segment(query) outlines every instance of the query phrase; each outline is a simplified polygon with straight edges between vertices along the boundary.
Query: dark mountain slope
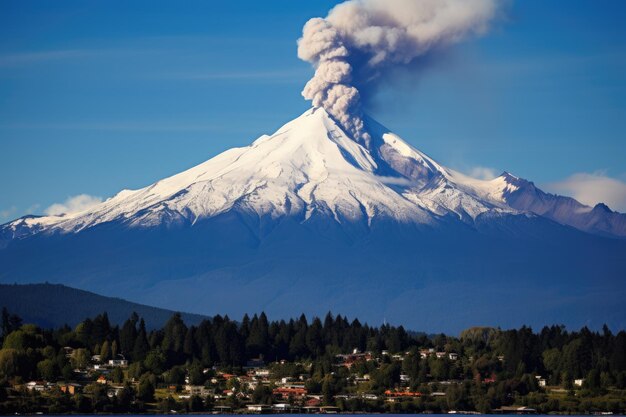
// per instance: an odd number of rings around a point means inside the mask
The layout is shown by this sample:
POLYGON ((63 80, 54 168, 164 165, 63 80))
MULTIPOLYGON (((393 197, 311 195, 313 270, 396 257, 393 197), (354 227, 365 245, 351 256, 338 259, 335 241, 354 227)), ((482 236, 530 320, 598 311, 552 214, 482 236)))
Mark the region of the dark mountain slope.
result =
MULTIPOLYGON (((106 311, 112 324, 122 324, 134 312, 145 319, 148 328, 159 328, 173 315, 173 311, 130 302, 119 298, 105 297, 91 292, 75 289, 63 285, 46 283, 44 284, 27 284, 23 285, 13 284, 0 284, 0 307, 6 307, 10 313, 17 314, 27 323, 34 323, 40 326, 48 328, 56 327, 66 324, 74 326, 86 318, 91 318, 106 311)), ((206 317, 200 315, 184 313, 181 315, 187 324, 196 324, 206 317)))

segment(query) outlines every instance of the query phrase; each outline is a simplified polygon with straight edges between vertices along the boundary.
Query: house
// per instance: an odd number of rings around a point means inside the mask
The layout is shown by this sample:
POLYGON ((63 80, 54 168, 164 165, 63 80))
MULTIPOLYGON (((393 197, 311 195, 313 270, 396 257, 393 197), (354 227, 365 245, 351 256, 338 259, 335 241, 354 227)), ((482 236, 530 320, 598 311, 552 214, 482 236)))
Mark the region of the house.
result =
POLYGON ((209 395, 213 394, 213 390, 205 388, 204 386, 198 385, 191 385, 187 384, 184 388, 187 394, 191 396, 198 395, 196 396, 206 397, 209 395))
POLYGON ((30 391, 34 391, 41 392, 47 389, 47 383, 44 381, 31 381, 27 383, 26 384, 26 388, 30 391))
POLYGON ((113 386, 115 387, 111 387, 107 392, 107 396, 110 398, 113 398, 118 396, 123 390, 125 388, 122 386, 113 386))
POLYGON ((539 380, 538 378, 538 383, 539 387, 545 387, 547 382, 546 379, 542 378, 540 378, 539 380))
POLYGON ((446 357, 446 352, 436 352, 435 354, 437 359, 442 359, 446 357))
POLYGON ((292 398, 300 398, 298 399, 304 398, 307 394, 307 389, 303 387, 297 387, 294 386, 290 387, 278 387, 273 390, 273 395, 280 397, 285 400, 292 398))
POLYGON ((300 412, 300 407, 291 405, 287 403, 280 403, 276 404, 272 404, 272 411, 279 414, 296 413, 300 412))
POLYGON ((356 348, 352 354, 340 354, 335 356, 339 364, 338 366, 344 366, 350 368, 355 364, 359 362, 371 361, 373 358, 371 352, 360 353, 356 348))
POLYGON ((66 358, 71 358, 74 352, 74 348, 68 346, 64 346, 63 349, 66 358))
POLYGON ((261 414, 269 413, 273 410, 271 405, 261 404, 250 404, 246 406, 247 410, 250 412, 261 414))
POLYGON ((80 392, 82 388, 83 387, 79 384, 75 383, 63 383, 65 384, 60 384, 59 387, 62 392, 67 393, 71 395, 74 395, 80 392))
POLYGON ((361 377, 357 376, 354 379, 354 383, 358 385, 358 384, 365 383, 370 381, 370 375, 368 374, 366 374, 361 377))
POLYGON ((302 408, 302 409, 305 414, 319 414, 320 412, 320 407, 318 406, 306 406, 302 408))
POLYGON ((389 398, 401 398, 408 397, 406 398, 416 397, 420 397, 423 395, 419 392, 405 391, 395 391, 387 390, 383 393, 389 398))
POLYGON ((574 385, 579 387, 583 387, 582 386, 584 382, 584 379, 582 378, 578 379, 575 379, 574 381, 574 385))
POLYGON ((409 375, 405 374, 401 374, 400 377, 400 382, 402 383, 406 383, 410 382, 410 378, 409 375))
POLYGON ((128 365, 128 360, 127 360, 121 355, 117 355, 117 357, 108 361, 108 365, 114 367, 127 367, 128 365))
POLYGON ((319 407, 321 404, 321 399, 319 398, 309 398, 305 403, 306 407, 319 407))
POLYGON ((458 354, 453 352, 451 352, 448 354, 448 358, 452 361, 456 361, 458 358, 458 354))
POLYGON ((428 349, 421 349, 420 352, 420 356, 423 360, 424 359, 435 353, 435 349, 434 348, 430 348, 428 349))

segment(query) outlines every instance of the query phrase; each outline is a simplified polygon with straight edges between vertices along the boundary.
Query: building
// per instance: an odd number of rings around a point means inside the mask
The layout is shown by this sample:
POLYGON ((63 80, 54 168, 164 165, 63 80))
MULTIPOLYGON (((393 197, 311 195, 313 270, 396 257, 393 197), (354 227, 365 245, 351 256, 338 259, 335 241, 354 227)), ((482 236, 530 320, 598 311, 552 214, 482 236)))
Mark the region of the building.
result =
POLYGON ((108 365, 112 367, 127 367, 128 365, 128 360, 127 360, 123 358, 119 359, 112 359, 108 361, 108 365))
POLYGON ((423 395, 419 392, 405 391, 398 391, 386 390, 384 394, 389 398, 407 398, 420 397, 423 395))
POLYGON ((579 387, 583 387, 582 386, 584 382, 584 379, 582 378, 578 379, 575 379, 574 381, 574 385, 579 387))
POLYGON ((249 412, 260 414, 270 413, 272 411, 272 407, 271 405, 261 404, 250 404, 246 406, 246 407, 249 412))
POLYGON ((304 398, 307 394, 307 389, 303 387, 298 387, 293 386, 289 387, 278 387, 273 390, 273 395, 280 397, 285 400, 290 399, 288 398, 300 399, 304 398))
POLYGON ((80 384, 74 383, 67 383, 63 384, 60 384, 59 387, 62 392, 67 393, 71 395, 74 395, 78 393, 82 390, 82 386, 80 384))
POLYGON ((213 394, 213 390, 205 388, 204 386, 198 385, 185 385, 184 389, 189 396, 193 396, 196 395, 202 397, 206 397, 213 394))
POLYGON ((47 389, 47 383, 44 381, 30 381, 24 386, 30 391, 34 391, 41 392, 47 389))
POLYGON ((352 354, 340 354, 335 356, 340 366, 344 366, 350 368, 355 364, 359 362, 371 361, 373 358, 371 352, 360 353, 356 348, 352 354))
POLYGON ((299 413, 300 411, 300 407, 291 405, 287 403, 279 403, 277 404, 273 404, 272 407, 272 411, 279 414, 295 413, 299 413))

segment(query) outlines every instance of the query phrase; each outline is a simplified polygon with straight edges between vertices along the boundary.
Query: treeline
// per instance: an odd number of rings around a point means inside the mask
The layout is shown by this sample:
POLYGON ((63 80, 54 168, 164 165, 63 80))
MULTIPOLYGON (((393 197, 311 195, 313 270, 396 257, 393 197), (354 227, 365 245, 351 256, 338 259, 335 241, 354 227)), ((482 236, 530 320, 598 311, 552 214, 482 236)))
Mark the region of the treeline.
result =
MULTIPOLYGON (((375 327, 329 313, 323 318, 269 321, 265 314, 245 316, 239 323, 221 315, 189 327, 177 313, 160 329, 147 331, 144 321, 135 313, 121 326, 111 324, 106 313, 83 321, 74 328, 64 326, 49 330, 26 324, 4 309, 2 313, 0 368, 0 402, 6 401, 11 387, 30 380, 42 379, 50 382, 77 380, 75 369, 86 369, 95 353, 104 362, 121 354, 131 363, 126 371, 116 368, 109 376, 113 382, 124 386, 124 391, 112 399, 107 399, 102 387, 93 384, 70 405, 52 409, 82 411, 146 411, 143 404, 154 403, 156 388, 191 383, 219 391, 227 386, 213 386, 210 381, 215 369, 243 375, 243 367, 251 360, 260 358, 271 365, 273 377, 305 377, 307 392, 322 395, 325 404, 338 404, 344 409, 354 411, 413 411, 477 410, 485 412, 505 405, 518 404, 533 406, 542 411, 580 412, 609 409, 619 411, 626 407, 626 331, 614 333, 605 326, 599 333, 585 327, 578 331, 568 331, 562 326, 543 327, 538 333, 527 327, 510 330, 480 327, 466 330, 458 337, 409 333, 401 326, 386 325, 375 327), (374 403, 362 400, 334 400, 338 395, 365 392, 381 395, 388 389, 406 389, 426 394, 423 398, 392 405, 382 402, 374 403), (351 368, 337 367, 337 354, 350 352, 354 349, 371 352, 378 360, 357 362, 351 368), (554 398, 540 386, 539 379, 546 379, 546 384, 565 388, 568 397, 554 398), (370 381, 357 387, 353 378, 369 374, 370 381), (421 352, 429 349, 447 353, 443 358, 421 352), (445 397, 427 396, 434 391, 445 391, 445 397), (573 386, 576 379, 585 379, 581 388, 573 386), (573 395, 574 389, 583 390, 581 395, 573 395), (456 353, 457 359, 449 358, 449 353, 456 353)), ((169 397, 159 406, 199 411, 210 409, 211 403, 193 398, 196 404, 175 405, 169 397)), ((273 402, 271 390, 249 393, 255 402, 273 402)), ((5 411, 20 410, 14 401, 5 411)), ((70 402, 67 396, 59 395, 58 401, 70 402)))
MULTIPOLYGON (((324 319, 315 318, 310 321, 303 315, 297 320, 269 321, 264 313, 250 317, 246 314, 240 322, 219 315, 203 321, 197 326, 187 326, 178 314, 174 314, 162 329, 147 331, 144 321, 134 313, 121 327, 111 325, 106 313, 85 320, 73 329, 67 326, 52 330, 44 330, 31 325, 22 326, 19 318, 8 313, 5 308, 2 314, 2 348, 33 355, 19 370, 19 375, 26 379, 41 377, 54 380, 63 376, 62 371, 66 364, 61 360, 37 367, 40 361, 55 355, 67 346, 92 354, 100 354, 103 362, 121 353, 132 363, 143 362, 157 373, 188 362, 205 367, 219 366, 237 368, 258 357, 268 361, 327 360, 332 363, 336 354, 350 352, 354 349, 380 354, 384 350, 393 353, 405 352, 415 348, 454 352, 462 359, 470 359, 473 365, 471 370, 486 375, 496 374, 505 377, 529 373, 545 376, 550 384, 567 384, 575 379, 588 377, 590 381, 600 380, 601 386, 612 385, 626 388, 626 332, 622 330, 615 334, 605 326, 600 333, 584 327, 579 331, 568 331, 562 326, 544 327, 538 334, 528 327, 510 330, 500 330, 492 328, 474 328, 464 331, 458 338, 444 335, 409 334, 402 326, 384 325, 376 328, 329 312, 324 319), (52 370, 42 376, 41 369, 52 370)), ((466 375, 438 371, 433 374, 437 379, 448 379, 466 375)), ((414 377, 419 380, 419 372, 414 377)))

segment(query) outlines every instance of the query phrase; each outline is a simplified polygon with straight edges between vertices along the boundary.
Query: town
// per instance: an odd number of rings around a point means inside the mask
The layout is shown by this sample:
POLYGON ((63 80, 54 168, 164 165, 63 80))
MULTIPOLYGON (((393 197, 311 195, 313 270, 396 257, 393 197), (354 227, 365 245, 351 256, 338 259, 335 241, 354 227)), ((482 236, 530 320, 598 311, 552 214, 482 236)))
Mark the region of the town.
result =
POLYGON ((179 315, 174 315, 162 329, 147 329, 144 320, 133 314, 121 327, 111 325, 106 314, 85 320, 74 328, 45 329, 21 323, 21 319, 4 310, 2 317, 2 348, 0 352, 0 413, 169 413, 192 412, 232 413, 321 413, 366 412, 408 413, 423 412, 476 414, 481 413, 523 414, 546 413, 623 413, 626 409, 626 332, 612 333, 606 326, 602 332, 593 332, 586 328, 570 333, 560 326, 547 327, 536 333, 526 327, 516 330, 477 327, 466 330, 458 337, 412 333, 403 328, 386 325, 376 328, 329 313, 324 320, 317 318, 269 322, 265 315, 245 316, 239 323, 219 315, 196 326, 186 326, 179 315))

